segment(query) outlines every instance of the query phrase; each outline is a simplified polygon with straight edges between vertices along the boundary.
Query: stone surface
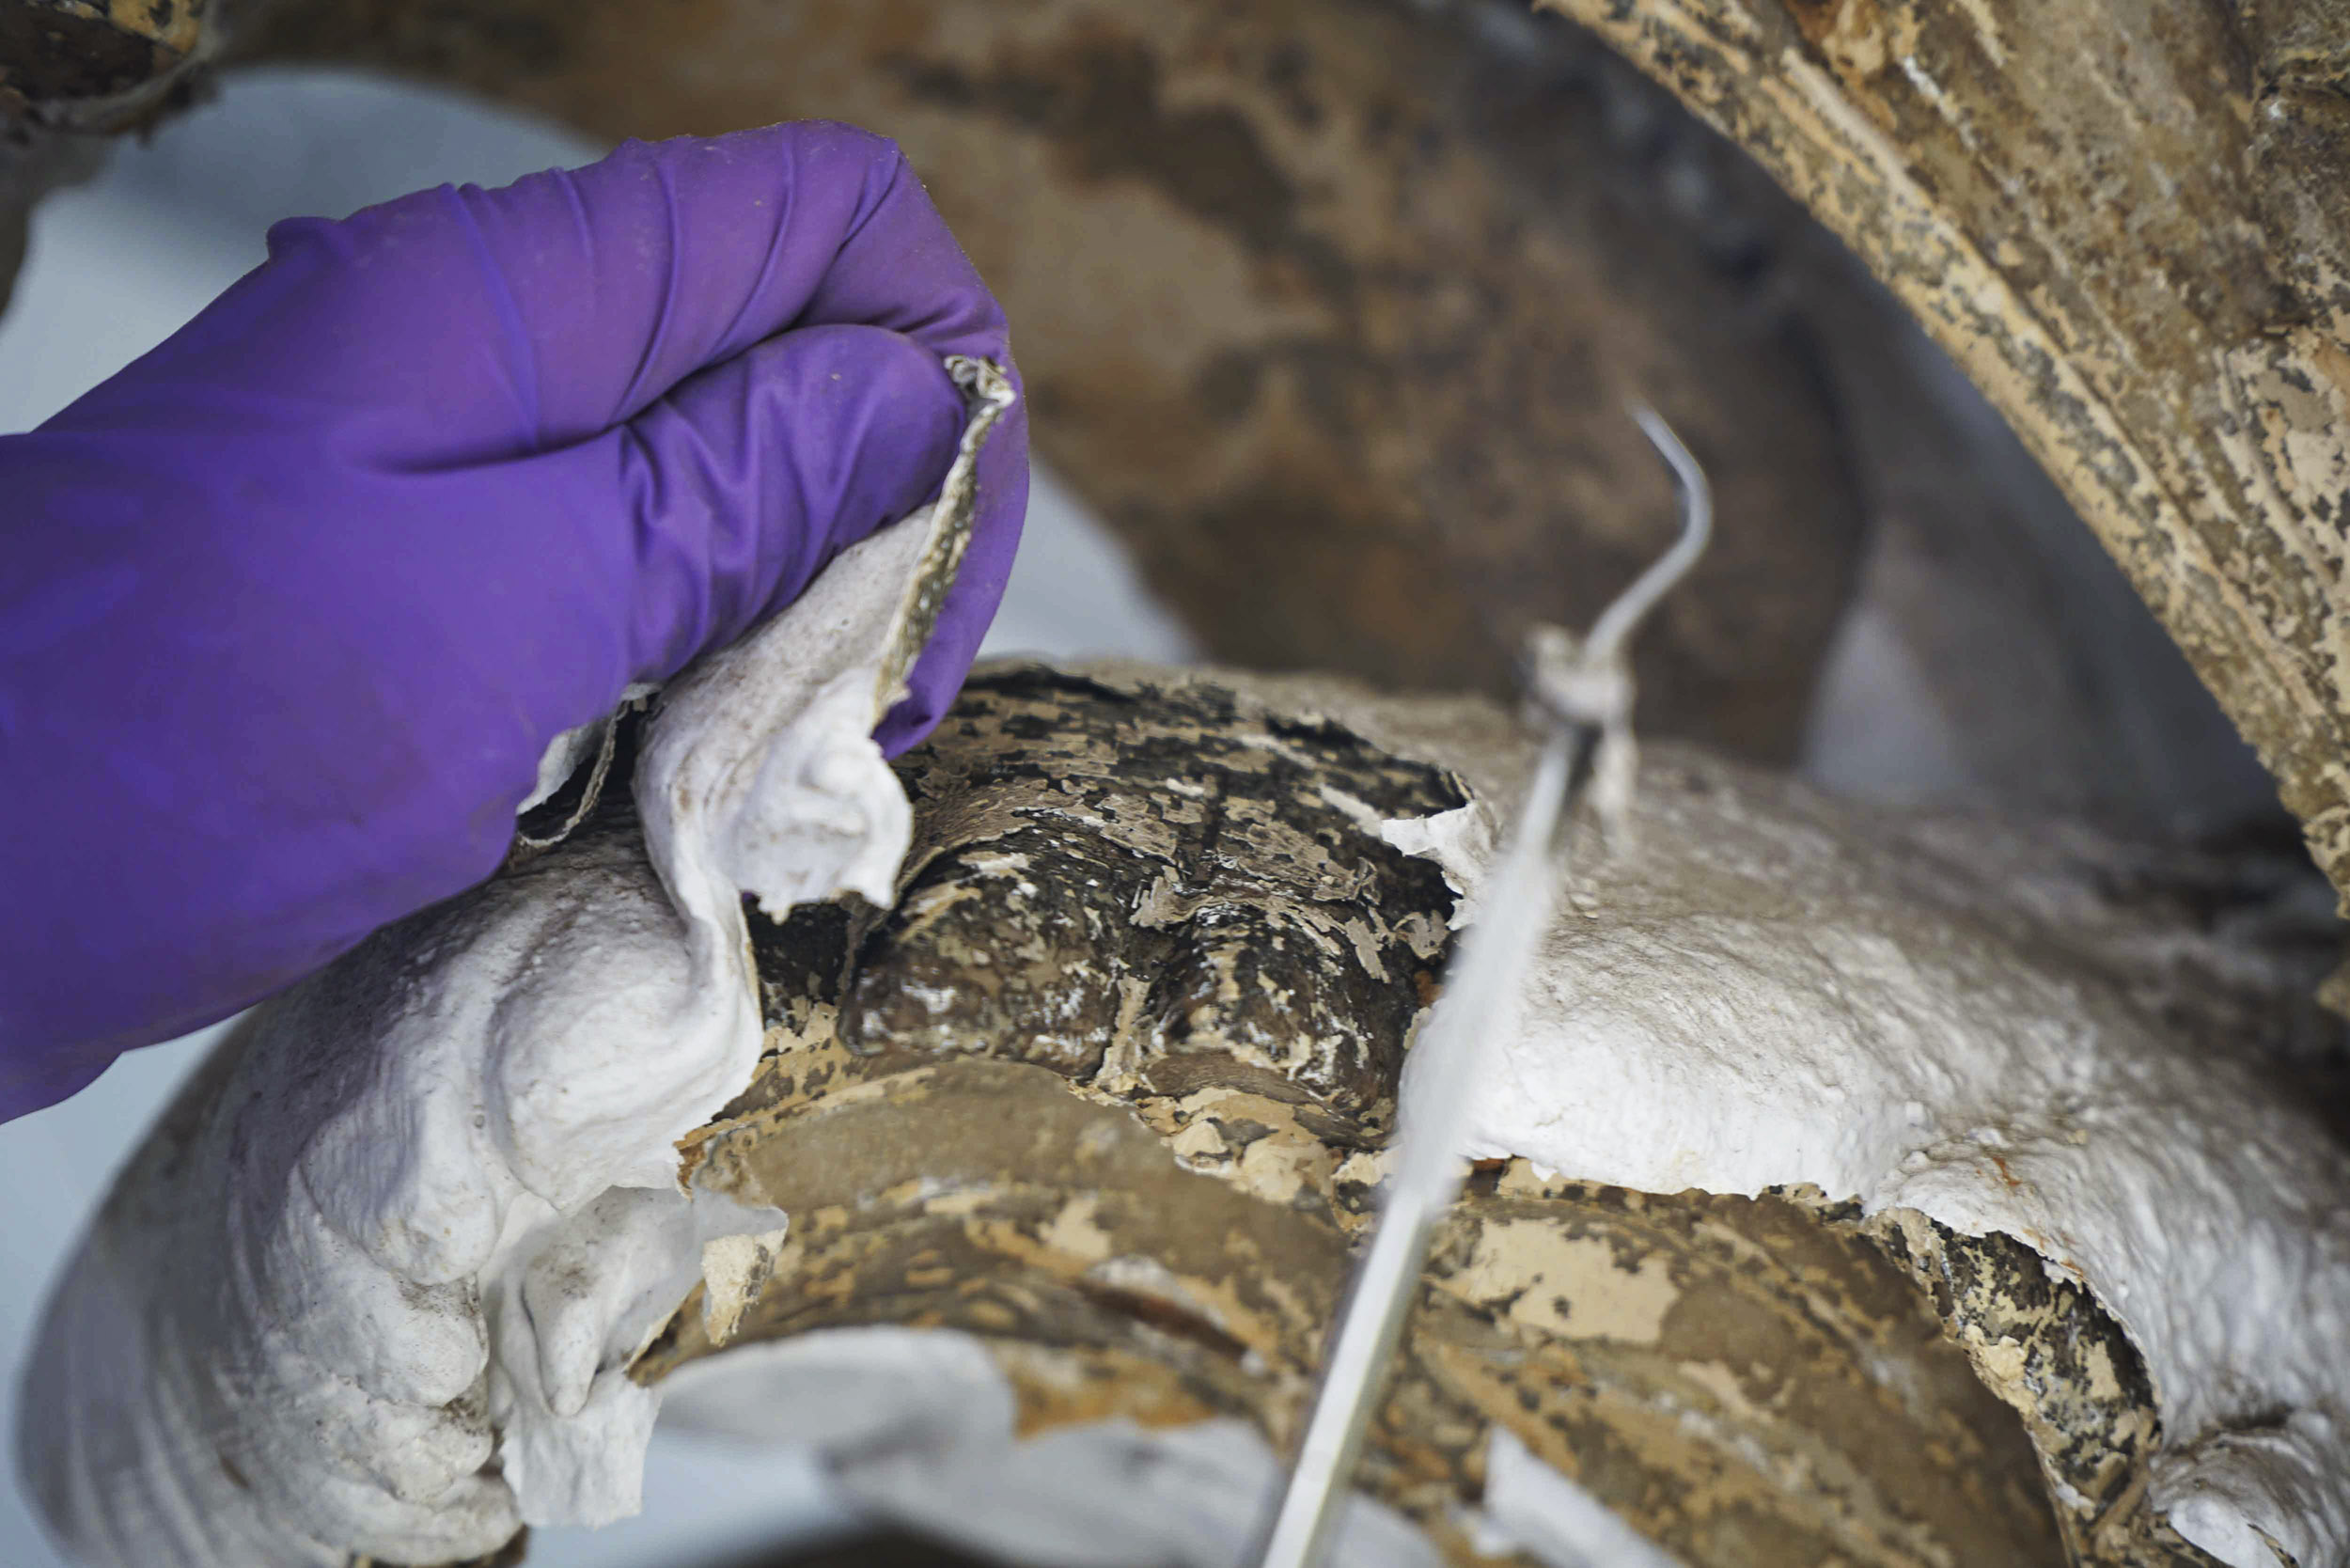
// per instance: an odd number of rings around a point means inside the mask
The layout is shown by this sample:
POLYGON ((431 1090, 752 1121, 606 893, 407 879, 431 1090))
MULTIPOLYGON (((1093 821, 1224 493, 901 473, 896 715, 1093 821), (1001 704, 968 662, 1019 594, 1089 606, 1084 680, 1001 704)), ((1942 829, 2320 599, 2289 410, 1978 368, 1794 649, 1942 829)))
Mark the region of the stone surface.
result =
MULTIPOLYGON (((1378 1176, 1396 1060, 1452 899, 1361 825, 1366 817, 1505 795, 1521 759, 1511 727, 1477 705, 1381 702, 1306 682, 1230 685, 1107 666, 1087 677, 1012 667, 984 674, 941 735, 900 762, 921 825, 897 912, 807 912, 758 934, 772 1052, 754 1089, 692 1143, 702 1182, 793 1211, 804 1228, 741 1332, 753 1338, 880 1322, 951 1327, 995 1343, 1036 1430, 1120 1415, 1151 1424, 1244 1415, 1279 1442, 1294 1436, 1317 1338, 1378 1176), (1457 757, 1462 772, 1409 763, 1345 721, 1278 714, 1352 713, 1413 755, 1457 757)), ((1792 1191, 1751 1198, 1640 1193, 1548 1178, 1512 1160, 1486 1168, 1444 1237, 1370 1474, 1374 1490, 1463 1550, 1439 1522, 1477 1487, 1485 1424, 1496 1420, 1692 1563, 1966 1560, 2200 1563, 2144 1500, 2159 1420, 2128 1339, 2077 1286, 2054 1287, 2029 1248, 1792 1191), (2026 1433, 2069 1500, 2056 1509, 2015 1445, 2026 1433)), ((2186 1027, 2290 1059, 2310 1017, 2294 996, 2324 952, 2282 956, 2237 933, 2191 936, 2161 866, 2092 836, 1909 822, 1920 878, 1965 836, 1980 876, 1935 895, 2041 944, 2060 925, 2077 985, 2119 985, 2186 1027)), ((1696 799, 1757 784, 1667 746, 1649 767, 1650 789, 1696 799)), ((690 1301, 640 1376, 710 1352, 690 1301)))
MULTIPOLYGON (((1397 1086, 1460 913, 1447 872, 1389 844, 1385 823, 1507 807, 1527 762, 1527 736, 1481 701, 1383 697, 1348 683, 1103 666, 1070 673, 1014 664, 983 668, 939 734, 897 762, 916 827, 891 907, 856 900, 748 921, 760 1051, 748 1087, 677 1144, 692 1189, 760 1215, 756 1245, 689 1294, 603 1369, 621 1390, 731 1347, 860 1325, 950 1330, 985 1348, 1028 1435, 1120 1419, 1149 1428, 1237 1419, 1277 1449, 1295 1437, 1320 1342, 1382 1178, 1397 1086)), ((1500 1429, 1696 1568, 1729 1564, 2200 1563, 2150 1498, 2149 1475, 2181 1449, 2160 1419, 2208 1391, 2156 1388, 2121 1322, 2170 1299, 2142 1288, 2116 1311, 2005 1236, 1963 1237, 1899 1206, 1870 1214, 1814 1190, 1634 1191, 1498 1158, 1481 1166, 1437 1241, 1399 1376, 1377 1423, 1364 1485, 1456 1560, 1470 1561, 1489 1439, 1500 1429)), ((1751 964, 1764 967, 1797 906, 1840 942, 1826 994, 1966 952, 1981 1000, 1918 1049, 1963 1076, 2015 1026, 2125 1031, 2152 1062, 2229 1055, 2206 1078, 2239 1111, 2299 1075, 2311 1052, 2307 947, 2282 940, 2261 876, 2137 852, 2076 828, 1863 813, 1703 752, 1654 744, 1635 825, 1651 851, 1594 864, 1561 920, 1596 943, 1680 929, 1702 959, 1704 930, 1747 917, 1751 964), (1776 888, 1759 869, 1794 856, 1800 873, 1776 888)), ((365 1028, 415 961, 465 963, 464 932, 507 905, 627 919, 629 900, 659 900, 628 769, 569 837, 309 983, 310 1006, 365 1028)), ((236 1177, 180 1157, 187 1125, 242 1068, 237 1037, 132 1165, 88 1247, 124 1261, 294 1195, 262 1168, 236 1177)), ((1749 975, 1686 969, 1656 949, 1611 993, 1668 977, 1748 1063, 1801 1078, 1749 975)), ((153 1292, 126 1348, 187 1339, 191 1364, 278 1319, 233 1295, 153 1292)), ((239 1497, 280 1498, 318 1456, 251 1440, 280 1410, 267 1403, 174 1450, 196 1466, 239 1452, 239 1497)), ((51 1389, 49 1409, 94 1443, 143 1432, 139 1410, 85 1407, 51 1389)), ((576 1259, 581 1300, 639 1276, 628 1244, 590 1242, 576 1259)), ((589 1008, 612 1005, 591 950, 584 969, 521 968, 589 1008)), ((420 1526, 485 1480, 491 1432, 443 1495, 417 1482, 420 1526)), ((2287 1262, 2315 1246, 2251 1196, 2266 1245, 2287 1262)), ((1558 1119, 1619 1090, 1598 1074, 1584 1093, 1544 1086, 1558 1119)), ((596 1098, 595 1073, 551 1065, 542 1091, 596 1098)), ((2244 1193, 2154 1192, 2192 1219, 2244 1193)), ((458 1369, 444 1417, 478 1419, 480 1392, 458 1369)), ((2308 1165, 2280 1109, 2267 1149, 2308 1165)), ((332 1338, 352 1323, 321 1296, 310 1320, 332 1338)), ((398 1363, 396 1341, 370 1330, 345 1338, 398 1363)), ((2262 1328, 2297 1355, 2308 1336, 2283 1323, 2262 1328)), ((256 1094, 304 1082, 264 1065, 256 1094)), ((489 976, 488 1007, 529 989, 489 976)), ((693 1273, 660 1284, 651 1325, 693 1273)))

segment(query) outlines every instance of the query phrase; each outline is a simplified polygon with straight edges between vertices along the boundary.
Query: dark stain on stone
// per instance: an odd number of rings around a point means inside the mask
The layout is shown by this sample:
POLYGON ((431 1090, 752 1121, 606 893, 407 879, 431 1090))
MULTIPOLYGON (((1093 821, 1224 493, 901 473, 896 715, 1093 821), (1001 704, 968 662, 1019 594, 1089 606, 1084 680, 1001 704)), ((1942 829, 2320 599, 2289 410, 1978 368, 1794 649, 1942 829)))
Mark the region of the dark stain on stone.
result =
POLYGON ((1388 1105, 1426 970, 1438 960, 1453 899, 1435 867, 1388 847, 1365 823, 1450 810, 1465 798, 1444 771, 1390 758, 1339 726, 1249 719, 1219 688, 1198 684, 1159 694, 1148 707, 1089 682, 1032 667, 984 675, 970 684, 951 721, 898 764, 920 823, 900 904, 864 938, 843 996, 839 1036, 853 1050, 1011 1056, 1082 1081, 1101 1073, 1113 1048, 1159 1093, 1232 1085, 1357 1121, 1388 1105))
POLYGON ((1325 112, 1311 87, 1311 53, 1304 43, 1292 40, 1276 46, 1268 55, 1263 72, 1265 82, 1275 93, 1294 124, 1308 131, 1319 128, 1325 121, 1325 112))
POLYGON ((0 5, 0 84, 32 102, 55 104, 108 99, 145 86, 180 65, 184 55, 144 32, 130 30, 109 16, 39 6, 0 5))
POLYGON ((1155 1330, 1200 1345, 1222 1358, 1238 1361, 1246 1355, 1247 1346, 1198 1313, 1187 1311, 1162 1297, 1149 1295, 1084 1278, 1073 1282, 1072 1288, 1090 1303, 1137 1321, 1155 1330))
POLYGON ((760 991, 763 1020, 769 1026, 806 1027, 802 1013, 810 1003, 838 1004, 844 981, 853 943, 851 906, 837 902, 796 906, 781 923, 766 917, 747 895, 744 904, 760 991))

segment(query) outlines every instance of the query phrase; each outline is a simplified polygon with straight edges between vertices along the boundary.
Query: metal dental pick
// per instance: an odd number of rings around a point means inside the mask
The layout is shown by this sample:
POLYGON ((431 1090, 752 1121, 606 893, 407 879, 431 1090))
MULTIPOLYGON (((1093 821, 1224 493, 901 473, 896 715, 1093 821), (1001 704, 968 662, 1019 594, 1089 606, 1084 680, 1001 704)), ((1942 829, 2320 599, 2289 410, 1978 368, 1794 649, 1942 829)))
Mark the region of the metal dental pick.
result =
POLYGON ((1366 1429, 1383 1393, 1408 1309, 1415 1299, 1433 1230, 1461 1189, 1471 1087, 1489 1073, 1494 1049, 1514 1023, 1518 998, 1564 873, 1556 851, 1592 776, 1605 739, 1628 726, 1631 692, 1624 650, 1641 619, 1692 567, 1712 535, 1712 500, 1703 471, 1661 417, 1643 404, 1629 411, 1672 472, 1681 502, 1682 529, 1674 544, 1606 608, 1582 644, 1562 661, 1536 659, 1528 673, 1528 695, 1546 739, 1499 858, 1482 889, 1480 912, 1414 1050, 1413 1091, 1398 1104, 1397 1161, 1369 1247, 1357 1266, 1321 1376, 1297 1459, 1258 1560, 1262 1568, 1319 1568, 1357 1464, 1366 1429))

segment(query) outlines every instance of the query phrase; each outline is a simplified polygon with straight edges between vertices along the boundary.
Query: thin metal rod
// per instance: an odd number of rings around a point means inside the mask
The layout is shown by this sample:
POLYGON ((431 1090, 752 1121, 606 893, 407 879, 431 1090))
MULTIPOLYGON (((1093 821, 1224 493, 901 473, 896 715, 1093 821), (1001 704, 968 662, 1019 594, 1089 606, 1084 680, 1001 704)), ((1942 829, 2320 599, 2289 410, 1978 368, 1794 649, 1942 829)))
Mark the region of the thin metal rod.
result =
POLYGON ((1714 517, 1712 493, 1704 471, 1658 413, 1643 403, 1633 403, 1627 410, 1671 471, 1682 506, 1683 526, 1676 541, 1601 613, 1585 643, 1585 659, 1596 664, 1613 660, 1648 613, 1690 570, 1710 541, 1714 517))
POLYGON ((1555 731, 1540 757, 1512 839, 1483 891, 1484 917, 1464 940, 1465 951, 1414 1050, 1434 1057, 1399 1126, 1401 1154, 1371 1241, 1346 1300, 1295 1464, 1260 1560, 1264 1568, 1309 1568, 1321 1562, 1411 1306, 1432 1231, 1457 1195, 1473 1087, 1485 1076, 1490 1048, 1511 1033, 1519 996, 1535 949, 1525 930, 1546 927, 1559 876, 1553 850, 1589 771, 1599 737, 1595 727, 1570 724, 1555 731))
MULTIPOLYGON (((1413 1094, 1398 1110, 1398 1159, 1373 1234, 1340 1311, 1294 1465, 1257 1560, 1262 1568, 1320 1568, 1354 1474, 1370 1422, 1385 1391, 1434 1228, 1458 1195, 1474 1089, 1489 1077, 1491 1053, 1513 1033, 1522 991, 1562 878, 1559 845, 1595 761, 1603 732, 1597 722, 1564 722, 1550 730, 1502 855, 1481 891, 1480 912, 1414 1051, 1413 1094)), ((1588 666, 1612 663, 1651 608, 1688 572, 1710 540, 1713 517, 1711 492, 1701 468, 1659 416, 1642 404, 1630 411, 1673 473, 1684 513, 1678 541, 1603 612, 1580 652, 1588 666)))

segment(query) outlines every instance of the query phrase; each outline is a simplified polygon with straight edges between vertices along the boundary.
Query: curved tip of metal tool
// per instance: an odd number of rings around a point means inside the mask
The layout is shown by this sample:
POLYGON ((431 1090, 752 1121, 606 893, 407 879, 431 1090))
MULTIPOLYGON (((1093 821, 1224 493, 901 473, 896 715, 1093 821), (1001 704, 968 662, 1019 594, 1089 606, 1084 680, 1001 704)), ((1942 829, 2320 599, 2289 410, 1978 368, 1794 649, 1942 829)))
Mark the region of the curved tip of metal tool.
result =
POLYGON ((1713 527, 1713 498, 1704 471, 1663 417, 1645 402, 1629 401, 1627 411, 1664 460, 1674 479, 1682 509, 1682 529, 1673 545, 1612 602, 1599 617, 1584 645, 1584 657, 1596 663, 1617 656, 1645 616, 1689 572, 1709 543, 1713 527))

